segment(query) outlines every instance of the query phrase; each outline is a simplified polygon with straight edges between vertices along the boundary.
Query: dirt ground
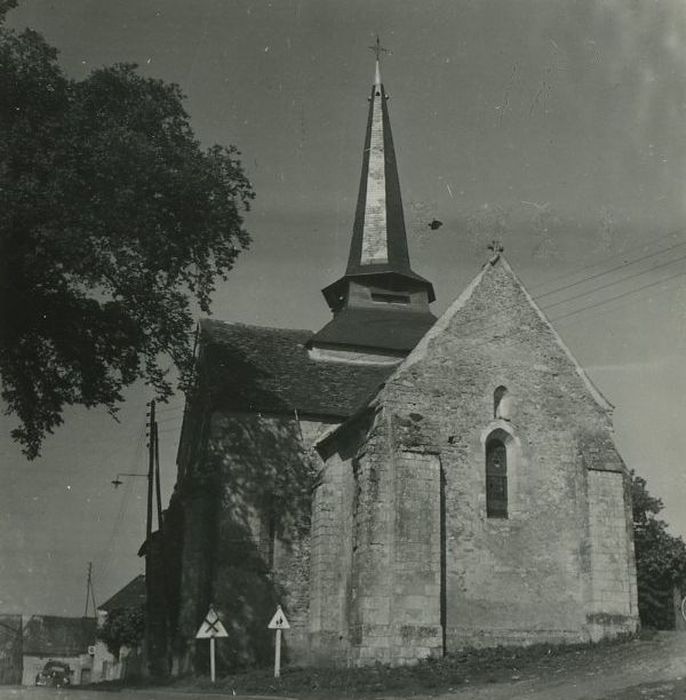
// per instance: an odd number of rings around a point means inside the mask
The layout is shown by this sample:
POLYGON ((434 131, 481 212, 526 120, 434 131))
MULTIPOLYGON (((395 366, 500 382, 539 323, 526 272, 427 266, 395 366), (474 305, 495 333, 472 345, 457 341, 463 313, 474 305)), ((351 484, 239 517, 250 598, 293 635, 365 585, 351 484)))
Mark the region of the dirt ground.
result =
MULTIPOLYGON (((678 700, 686 699, 686 632, 661 632, 651 640, 637 640, 626 644, 598 649, 598 653, 575 660, 574 656, 566 658, 555 668, 547 668, 538 672, 535 665, 520 675, 514 674, 510 681, 487 684, 466 683, 458 689, 438 695, 425 696, 447 700, 678 700)), ((386 699, 391 696, 376 695, 377 700, 386 699)))

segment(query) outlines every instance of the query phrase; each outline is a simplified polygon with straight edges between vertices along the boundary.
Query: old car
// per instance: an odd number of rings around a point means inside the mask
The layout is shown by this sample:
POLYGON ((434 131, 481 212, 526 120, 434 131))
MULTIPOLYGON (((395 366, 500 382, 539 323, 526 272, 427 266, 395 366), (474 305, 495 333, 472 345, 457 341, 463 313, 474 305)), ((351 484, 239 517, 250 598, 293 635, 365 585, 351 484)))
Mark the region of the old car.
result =
POLYGON ((71 682, 71 678, 72 671, 70 667, 67 663, 53 660, 49 660, 41 671, 37 674, 35 684, 38 686, 61 687, 69 686, 71 682))

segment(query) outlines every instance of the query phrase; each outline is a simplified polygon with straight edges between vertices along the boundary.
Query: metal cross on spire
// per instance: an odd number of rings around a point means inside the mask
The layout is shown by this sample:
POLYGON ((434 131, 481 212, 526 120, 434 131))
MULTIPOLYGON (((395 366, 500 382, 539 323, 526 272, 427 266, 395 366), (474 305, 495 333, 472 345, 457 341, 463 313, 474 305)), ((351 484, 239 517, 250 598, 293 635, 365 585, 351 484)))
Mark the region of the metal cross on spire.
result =
POLYGON ((389 53, 389 50, 381 46, 379 37, 377 34, 375 45, 367 47, 374 52, 376 57, 376 61, 378 62, 380 61, 380 57, 382 53, 389 53))

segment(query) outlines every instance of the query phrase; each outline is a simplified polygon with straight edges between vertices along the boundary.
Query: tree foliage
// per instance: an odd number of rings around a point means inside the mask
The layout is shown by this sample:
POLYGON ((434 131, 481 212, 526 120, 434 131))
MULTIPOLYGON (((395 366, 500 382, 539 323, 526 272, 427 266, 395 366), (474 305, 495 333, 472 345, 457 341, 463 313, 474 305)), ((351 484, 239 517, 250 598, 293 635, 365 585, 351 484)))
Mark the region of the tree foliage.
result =
POLYGON ((145 629, 145 612, 143 606, 138 606, 110 611, 107 616, 103 625, 99 629, 97 634, 98 638, 104 641, 109 651, 118 659, 122 646, 136 648, 143 641, 145 629))
MULTIPOLYGON (((57 62, 57 52, 34 31, 15 32, 0 25, 0 242, 0 376, 6 409, 20 420, 13 435, 29 458, 35 457, 46 434, 60 424, 65 405, 106 406, 114 415, 124 387, 141 378, 152 386, 161 400, 172 394, 164 363, 170 357, 187 381, 192 359, 192 303, 207 313, 216 278, 224 278, 250 240, 241 218, 254 195, 234 147, 215 146, 204 150, 194 137, 178 86, 140 75, 133 64, 98 69, 79 82, 65 77, 57 62)), ((0 18, 12 6, 15 0, 0 0, 0 18)))
POLYGON ((672 536, 667 530, 666 522, 657 517, 664 507, 662 500, 649 494, 645 479, 632 473, 632 504, 637 572, 639 613, 643 625, 659 629, 670 629, 674 627, 673 591, 674 587, 682 587, 686 579, 686 544, 681 537, 672 536))

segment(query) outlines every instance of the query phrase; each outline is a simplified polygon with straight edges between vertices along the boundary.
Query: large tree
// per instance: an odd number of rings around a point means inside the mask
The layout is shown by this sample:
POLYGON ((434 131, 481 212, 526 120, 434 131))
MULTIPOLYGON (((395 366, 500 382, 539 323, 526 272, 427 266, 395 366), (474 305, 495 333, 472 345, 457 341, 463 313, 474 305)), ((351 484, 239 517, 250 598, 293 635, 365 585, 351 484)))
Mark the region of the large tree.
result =
POLYGON ((191 365, 192 303, 207 313, 216 278, 224 278, 249 240, 241 215, 254 195, 234 147, 215 146, 204 150, 194 137, 178 86, 139 75, 134 64, 98 69, 79 82, 65 76, 57 61, 57 52, 35 31, 14 32, 1 23, 13 0, 0 0, 0 293, 0 377, 7 410, 18 417, 19 426, 12 433, 30 459, 37 455, 45 435, 61 423, 65 405, 106 406, 114 415, 124 387, 143 378, 162 400, 173 392, 165 370, 170 358, 186 379, 191 365))
POLYGON ((632 473, 632 504, 638 588, 638 601, 640 618, 643 625, 659 629, 673 629, 674 623, 673 589, 682 587, 686 581, 686 545, 681 537, 676 537, 668 532, 666 522, 658 517, 664 507, 662 501, 649 493, 645 479, 632 473))
POLYGON ((145 634, 145 609, 143 605, 117 609, 108 612, 104 622, 97 632, 97 638, 104 641, 110 653, 118 659, 122 646, 134 649, 142 644, 145 634))

